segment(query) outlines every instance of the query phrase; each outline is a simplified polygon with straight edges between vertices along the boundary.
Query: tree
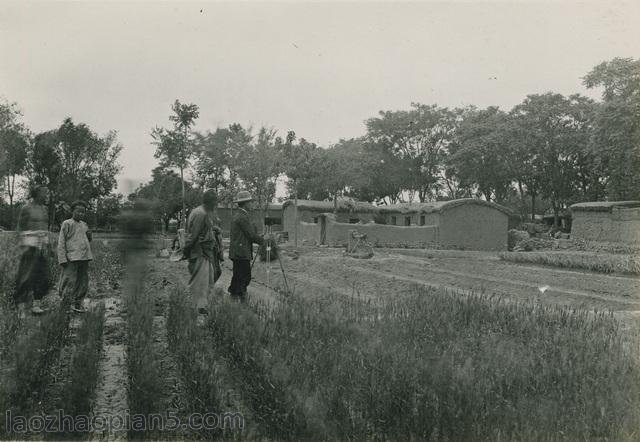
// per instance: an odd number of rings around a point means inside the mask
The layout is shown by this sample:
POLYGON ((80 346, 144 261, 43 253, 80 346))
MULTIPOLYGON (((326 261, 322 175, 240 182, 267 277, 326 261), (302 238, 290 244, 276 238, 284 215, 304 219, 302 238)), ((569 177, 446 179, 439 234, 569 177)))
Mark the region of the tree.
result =
POLYGON ((60 208, 60 204, 61 198, 60 194, 62 190, 61 181, 63 170, 58 147, 59 147, 58 135, 56 130, 40 133, 35 136, 28 153, 26 172, 30 183, 34 186, 42 185, 47 187, 50 193, 49 214, 48 224, 50 228, 56 218, 56 213, 60 208))
POLYGON ((542 196, 549 199, 553 209, 556 227, 559 221, 558 217, 560 209, 575 201, 579 191, 580 179, 598 182, 597 170, 589 163, 590 157, 585 154, 591 136, 594 105, 593 100, 576 94, 568 97, 557 94, 549 93, 542 95, 530 95, 511 111, 518 139, 520 153, 526 150, 529 154, 524 163, 534 169, 529 178, 538 185, 542 196), (597 176, 581 177, 580 173, 586 173, 591 170, 597 176))
POLYGON ((112 131, 101 137, 96 134, 85 124, 76 124, 68 117, 57 130, 40 133, 35 138, 28 155, 28 178, 33 185, 46 185, 50 191, 50 209, 57 221, 62 221, 58 218, 64 215, 65 205, 77 199, 92 201, 109 195, 116 185, 115 178, 120 169, 117 159, 123 147, 117 141, 116 133, 112 131))
POLYGON ((496 107, 490 107, 484 110, 471 109, 467 110, 456 132, 454 141, 450 147, 451 153, 450 162, 463 187, 477 186, 487 201, 494 200, 498 203, 502 203, 506 198, 513 179, 512 171, 510 167, 510 152, 512 147, 509 137, 508 122, 507 115, 496 107))
POLYGON ((29 143, 29 133, 22 123, 18 120, 21 114, 15 103, 10 103, 6 102, 0 102, 0 178, 2 180, 9 199, 8 222, 8 227, 13 228, 14 220, 14 202, 16 178, 24 172, 26 166, 27 150, 29 143))
POLYGON ((282 141, 276 138, 276 131, 262 127, 256 137, 251 137, 250 142, 239 147, 234 165, 234 170, 242 181, 246 189, 252 192, 257 204, 266 212, 269 204, 275 197, 276 181, 282 170, 281 151, 282 141))
POLYGON ((95 207, 95 224, 97 227, 110 230, 114 226, 117 224, 119 214, 121 213, 123 196, 122 194, 110 194, 109 196, 103 197, 97 199, 95 207))
POLYGON ((436 195, 440 184, 440 176, 458 120, 457 112, 434 105, 425 105, 413 103, 411 111, 379 112, 380 117, 367 120, 367 135, 370 141, 380 144, 383 148, 407 162, 409 166, 404 175, 404 188, 410 192, 410 200, 413 194, 417 194, 419 201, 426 201, 436 195))
POLYGON ((375 202, 387 204, 394 204, 400 201, 404 180, 403 178, 409 167, 408 161, 397 156, 380 144, 369 141, 366 137, 359 140, 362 142, 362 162, 359 166, 361 171, 358 183, 352 191, 352 195, 359 200, 375 202))
POLYGON ((99 136, 84 123, 74 124, 71 118, 67 118, 57 131, 58 151, 62 167, 61 185, 62 189, 61 194, 67 202, 79 199, 90 201, 96 198, 109 195, 116 185, 115 177, 121 168, 116 161, 123 147, 118 143, 115 131, 111 131, 103 137, 99 136))
POLYGON ((593 135, 590 141, 590 148, 599 168, 607 172, 606 186, 608 198, 615 200, 640 199, 640 61, 628 58, 616 58, 608 62, 604 62, 593 68, 583 79, 585 85, 589 88, 601 87, 603 102, 596 111, 593 135))
POLYGON ((183 226, 186 214, 186 197, 184 183, 184 169, 188 167, 190 159, 194 153, 190 136, 190 131, 199 115, 198 105, 192 104, 183 104, 176 100, 172 106, 173 114, 169 118, 173 125, 173 130, 168 130, 163 128, 157 127, 152 130, 151 135, 156 146, 155 157, 160 159, 160 163, 162 167, 177 167, 180 171, 180 177, 182 184, 181 196, 182 200, 182 213, 180 219, 180 225, 183 226))
POLYGON ((135 193, 135 198, 141 198, 149 201, 153 214, 154 218, 162 222, 166 231, 168 230, 171 219, 178 219, 178 215, 183 209, 183 200, 187 208, 192 208, 198 205, 200 200, 198 192, 193 189, 189 183, 184 183, 176 172, 159 166, 152 170, 152 179, 150 182, 140 186, 135 193), (185 199, 182 198, 182 189, 185 188, 185 199))
POLYGON ((229 143, 232 138, 231 130, 227 128, 218 128, 214 133, 208 132, 205 134, 195 133, 194 144, 197 158, 195 166, 196 180, 201 188, 214 188, 220 199, 221 192, 230 186, 230 173, 231 157, 229 143))
MULTIPOLYGON (((282 169, 287 177, 287 188, 290 199, 293 195, 294 201, 294 215, 296 227, 298 223, 298 217, 297 206, 298 196, 302 193, 306 183, 311 182, 317 178, 317 160, 319 157, 319 148, 313 143, 307 142, 303 137, 296 142, 297 137, 294 131, 289 131, 284 142, 281 147, 283 160, 282 169)), ((297 238, 298 228, 294 229, 294 244, 297 248, 297 238)))

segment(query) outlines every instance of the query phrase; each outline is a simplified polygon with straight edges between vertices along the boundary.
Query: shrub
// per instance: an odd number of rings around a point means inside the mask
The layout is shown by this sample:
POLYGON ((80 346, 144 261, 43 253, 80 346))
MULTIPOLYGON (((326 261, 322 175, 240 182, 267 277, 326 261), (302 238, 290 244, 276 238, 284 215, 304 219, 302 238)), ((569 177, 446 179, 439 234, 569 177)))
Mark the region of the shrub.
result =
POLYGON ((615 273, 636 275, 640 274, 640 256, 628 255, 621 255, 598 253, 562 251, 542 251, 538 252, 517 253, 515 252, 503 252, 499 254, 501 259, 507 261, 523 263, 531 263, 545 265, 562 268, 570 268, 581 269, 604 273, 615 273))

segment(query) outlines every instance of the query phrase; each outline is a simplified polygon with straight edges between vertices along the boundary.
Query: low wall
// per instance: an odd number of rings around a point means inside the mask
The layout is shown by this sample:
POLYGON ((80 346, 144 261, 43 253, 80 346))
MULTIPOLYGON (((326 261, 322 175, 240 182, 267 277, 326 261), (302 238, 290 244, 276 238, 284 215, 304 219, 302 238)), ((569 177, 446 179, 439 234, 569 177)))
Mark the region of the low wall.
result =
MULTIPOLYGON (((298 241, 313 244, 319 244, 320 236, 320 226, 319 224, 303 222, 301 221, 298 226, 298 241)), ((289 242, 294 240, 293 232, 289 232, 289 242)))
POLYGON ((406 247, 417 248, 436 247, 438 240, 438 226, 395 226, 376 224, 354 224, 342 223, 327 221, 326 244, 330 246, 347 246, 349 231, 354 230, 361 234, 366 234, 368 242, 377 247, 406 247))
POLYGON ((614 207, 610 212, 588 211, 574 211, 571 233, 571 238, 576 239, 619 243, 640 244, 640 208, 620 208, 614 207))

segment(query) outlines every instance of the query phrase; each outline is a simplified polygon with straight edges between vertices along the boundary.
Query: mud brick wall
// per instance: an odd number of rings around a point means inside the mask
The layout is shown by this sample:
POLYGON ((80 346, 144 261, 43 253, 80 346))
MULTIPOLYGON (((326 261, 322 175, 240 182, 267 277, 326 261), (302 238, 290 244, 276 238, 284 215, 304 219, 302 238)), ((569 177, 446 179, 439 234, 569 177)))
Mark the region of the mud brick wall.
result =
POLYGON ((438 223, 439 229, 439 246, 446 249, 501 251, 507 251, 509 218, 505 213, 487 206, 473 205, 460 205, 441 212, 438 223))
POLYGON ((603 211, 573 211, 573 218, 571 234, 571 239, 576 239, 619 243, 636 244, 640 244, 640 208, 624 208, 612 207, 611 212, 603 211))
MULTIPOLYGON (((339 212, 335 216, 336 222, 347 223, 352 219, 357 219, 363 222, 369 222, 373 220, 376 214, 375 212, 355 212, 357 213, 343 212, 339 212)), ((289 238, 293 239, 295 220, 295 210, 293 205, 287 205, 283 211, 282 218, 283 225, 282 230, 289 232, 289 238)), ((298 218, 299 222, 311 223, 315 223, 315 219, 320 217, 325 212, 303 208, 298 208, 298 218)), ((319 232, 317 237, 319 240, 319 232)))
POLYGON ((347 246, 349 232, 356 229, 358 233, 367 235, 367 240, 373 245, 377 247, 405 247, 420 248, 435 247, 437 243, 438 233, 438 227, 433 225, 429 226, 393 226, 376 224, 372 223, 368 224, 353 224, 327 221, 326 244, 332 246, 347 246))
POLYGON ((386 214, 385 218, 388 225, 405 226, 405 219, 410 217, 410 226, 420 226, 421 222, 421 217, 424 217, 424 226, 437 225, 438 221, 439 213, 436 212, 432 213, 408 213, 386 214))
MULTIPOLYGON (((300 222, 298 228, 298 239, 299 243, 319 244, 320 236, 320 226, 319 224, 304 222, 300 222)), ((294 241, 294 233, 291 229, 289 232, 289 241, 294 241)))
MULTIPOLYGON (((215 214, 220 220, 224 238, 225 237, 229 237, 232 220, 233 212, 239 210, 225 207, 218 207, 215 212, 215 214)), ((254 224, 259 234, 265 232, 264 217, 264 210, 254 210, 249 213, 252 224, 254 224)), ((281 211, 268 210, 267 216, 274 216, 272 217, 280 216, 281 211)), ((272 231, 277 231, 282 230, 282 226, 272 226, 272 231)))

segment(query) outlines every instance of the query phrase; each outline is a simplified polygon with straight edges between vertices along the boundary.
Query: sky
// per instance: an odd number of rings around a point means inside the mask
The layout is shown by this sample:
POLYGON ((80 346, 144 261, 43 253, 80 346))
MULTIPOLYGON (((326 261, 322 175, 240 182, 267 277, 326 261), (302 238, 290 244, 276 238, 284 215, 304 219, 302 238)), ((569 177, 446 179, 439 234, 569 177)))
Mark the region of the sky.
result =
POLYGON ((156 164, 150 132, 155 125, 169 127, 170 106, 176 100, 199 105, 200 115, 195 130, 210 131, 236 122, 246 126, 275 128, 282 135, 293 129, 298 136, 325 146, 366 133, 364 122, 382 110, 408 109, 413 102, 451 107, 473 105, 480 107, 495 105, 507 110, 531 94, 551 91, 565 94, 582 93, 598 99, 599 91, 584 89, 580 80, 593 66, 616 57, 640 58, 640 1, 625 3, 613 1, 530 1, 478 2, 258 2, 58 2, 0 1, 0 96, 20 106, 25 124, 35 133, 58 127, 66 116, 87 124, 100 135, 115 129, 122 144, 120 186, 127 179, 146 182, 156 164))

